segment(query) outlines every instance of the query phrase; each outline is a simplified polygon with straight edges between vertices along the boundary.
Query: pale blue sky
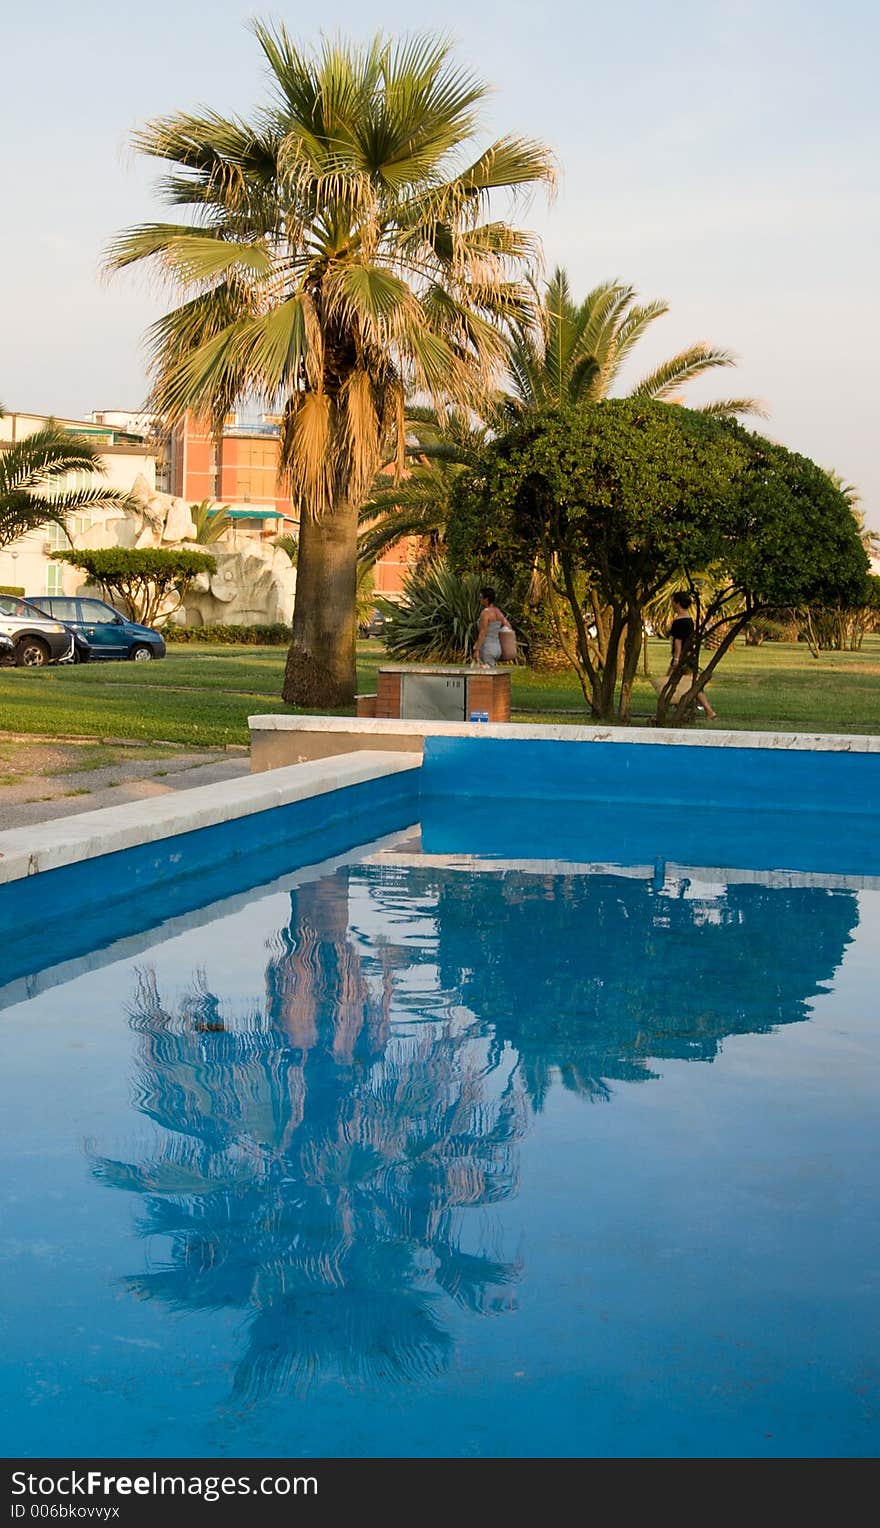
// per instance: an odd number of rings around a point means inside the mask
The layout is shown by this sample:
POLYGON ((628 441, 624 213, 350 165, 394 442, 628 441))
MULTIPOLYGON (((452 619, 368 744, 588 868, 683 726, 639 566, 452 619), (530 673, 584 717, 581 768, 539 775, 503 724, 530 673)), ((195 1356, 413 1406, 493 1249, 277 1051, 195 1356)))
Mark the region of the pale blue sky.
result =
MULTIPOLYGON (((876 73, 880 28, 876 6, 845 0, 834 10, 816 0, 716 1, 617 0, 617 4, 536 3, 407 5, 387 0, 370 7, 340 0, 323 11, 302 6, 255 8, 305 40, 340 29, 362 38, 376 30, 439 29, 452 33, 462 58, 496 87, 486 133, 512 130, 542 138, 555 149, 562 171, 554 205, 536 199, 526 216, 544 239, 547 268, 564 262, 578 294, 607 276, 627 279, 646 297, 664 296, 673 307, 644 346, 638 371, 697 338, 735 349, 741 366, 693 389, 694 399, 733 391, 761 396, 771 410, 766 432, 837 470, 861 489, 869 522, 880 528, 877 366, 880 344, 876 280, 880 201, 876 73)), ((127 145, 131 130, 146 117, 200 104, 246 113, 261 94, 261 66, 240 0, 153 0, 136 8, 46 0, 35 11, 22 6, 3 26, 3 223, 0 229, 0 399, 11 409, 77 414, 93 408, 140 407, 146 390, 141 335, 161 304, 138 277, 103 283, 97 274, 101 249, 115 230, 162 214, 151 193, 155 169, 135 161, 127 145)))

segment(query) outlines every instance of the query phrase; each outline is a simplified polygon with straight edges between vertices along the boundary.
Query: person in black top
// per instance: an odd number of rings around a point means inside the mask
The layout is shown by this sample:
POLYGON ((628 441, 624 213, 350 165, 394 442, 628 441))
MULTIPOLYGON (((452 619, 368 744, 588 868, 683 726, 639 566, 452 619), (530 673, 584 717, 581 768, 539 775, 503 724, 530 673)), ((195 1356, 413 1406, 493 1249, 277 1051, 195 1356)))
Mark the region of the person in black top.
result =
MULTIPOLYGON (((673 619, 670 630, 671 646, 671 657, 667 679, 678 665, 683 662, 683 677, 697 673, 697 659, 694 644, 695 623, 689 613, 692 598, 687 591, 679 591, 672 596, 673 619)), ((712 720, 718 716, 702 690, 696 694, 696 701, 703 709, 707 719, 712 720)))

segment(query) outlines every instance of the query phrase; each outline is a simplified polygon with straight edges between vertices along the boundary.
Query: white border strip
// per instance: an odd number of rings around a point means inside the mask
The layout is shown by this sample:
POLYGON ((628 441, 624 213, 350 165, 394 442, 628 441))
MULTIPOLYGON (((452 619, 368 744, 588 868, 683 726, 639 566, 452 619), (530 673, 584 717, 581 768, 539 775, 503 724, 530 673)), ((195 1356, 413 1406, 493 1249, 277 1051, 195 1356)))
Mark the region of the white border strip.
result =
POLYGON ((587 725, 447 722, 400 718, 374 718, 309 715, 269 714, 248 717, 250 733, 287 732, 342 734, 372 737, 472 737, 542 741, 662 745, 693 747, 767 749, 880 754, 880 735, 785 733, 780 732, 705 730, 587 725))
POLYGON ((509 872, 541 876, 610 876, 653 881, 659 885, 687 880, 700 884, 755 884, 775 889, 818 888, 832 890, 880 890, 880 876, 840 874, 779 869, 761 871, 728 867, 694 866, 667 860, 652 864, 627 865, 611 862, 581 862, 556 859, 492 859, 462 854, 434 854, 407 851, 403 848, 378 849, 363 856, 360 863, 389 869, 426 867, 472 874, 503 875, 509 872))
POLYGON ((226 782, 185 789, 171 796, 132 802, 0 833, 0 884, 147 843, 151 843, 340 790, 350 786, 420 768, 420 760, 411 754, 377 751, 350 753, 303 764, 287 766, 226 782))

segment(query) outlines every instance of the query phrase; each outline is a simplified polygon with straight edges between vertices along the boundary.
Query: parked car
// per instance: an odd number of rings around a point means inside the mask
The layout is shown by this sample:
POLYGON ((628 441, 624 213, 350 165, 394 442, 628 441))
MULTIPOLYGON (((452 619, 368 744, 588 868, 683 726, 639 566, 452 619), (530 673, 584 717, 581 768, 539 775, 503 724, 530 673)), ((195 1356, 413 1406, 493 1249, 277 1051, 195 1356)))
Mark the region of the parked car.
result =
POLYGON ((358 629, 358 635, 362 638, 381 637, 389 620, 378 608, 374 608, 367 620, 360 623, 358 629))
POLYGON ((12 640, 14 660, 17 665, 38 667, 53 663, 73 661, 75 644, 72 632, 57 619, 53 619, 45 610, 24 599, 15 596, 1 595, 0 600, 0 633, 12 640))
POLYGON ((62 596, 32 596, 32 602, 64 624, 75 637, 75 662, 115 659, 148 660, 164 658, 166 652, 165 642, 158 630, 130 621, 107 602, 95 598, 62 596))
POLYGON ((0 665, 7 665, 14 662, 15 649, 11 638, 0 632, 0 665))

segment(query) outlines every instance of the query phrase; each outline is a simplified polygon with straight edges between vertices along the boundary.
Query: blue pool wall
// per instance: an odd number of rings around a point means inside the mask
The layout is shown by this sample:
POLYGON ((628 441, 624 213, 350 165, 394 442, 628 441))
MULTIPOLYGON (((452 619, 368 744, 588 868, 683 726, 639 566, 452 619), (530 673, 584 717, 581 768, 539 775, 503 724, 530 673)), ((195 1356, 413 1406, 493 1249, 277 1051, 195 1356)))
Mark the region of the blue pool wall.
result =
POLYGON ((425 741, 422 775, 423 796, 486 796, 689 807, 700 806, 755 810, 809 811, 880 815, 880 754, 729 746, 539 740, 429 736, 425 741))
POLYGON ((411 826, 419 817, 418 769, 395 773, 205 827, 19 879, 0 886, 0 985, 165 921, 242 890, 270 882, 289 871, 342 854, 362 843, 411 826))
POLYGON ((778 871, 849 877, 880 877, 880 754, 699 745, 474 739, 434 736, 426 739, 421 786, 421 845, 427 854, 476 855, 517 860, 548 859, 624 865, 676 864, 757 872, 778 871))
POLYGON ((425 853, 634 865, 667 863, 871 878, 880 877, 880 754, 747 747, 428 735, 422 768, 402 771, 0 885, 0 986, 282 876, 420 822, 425 853))

